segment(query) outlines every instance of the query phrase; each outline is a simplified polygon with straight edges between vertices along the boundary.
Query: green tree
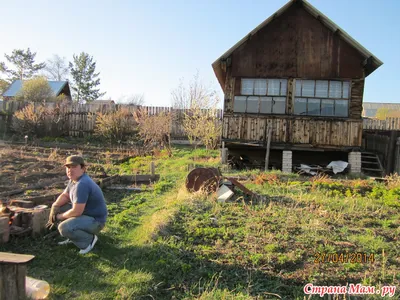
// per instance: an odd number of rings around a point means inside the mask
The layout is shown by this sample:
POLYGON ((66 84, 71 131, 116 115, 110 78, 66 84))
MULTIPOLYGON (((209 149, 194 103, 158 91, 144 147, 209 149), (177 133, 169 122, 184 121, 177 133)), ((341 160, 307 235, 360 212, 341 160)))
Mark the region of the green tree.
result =
POLYGON ((385 120, 388 116, 389 112, 389 109, 385 107, 382 107, 378 109, 376 113, 375 117, 381 120, 385 120))
POLYGON ((90 55, 84 52, 80 52, 79 56, 73 54, 73 62, 69 63, 70 72, 73 80, 72 89, 74 93, 74 97, 77 102, 81 102, 83 101, 90 102, 97 99, 105 94, 100 92, 100 89, 96 88, 100 84, 100 80, 98 77, 100 73, 95 72, 96 67, 96 63, 90 55))
POLYGON ((47 65, 44 63, 35 64, 36 52, 31 52, 30 48, 26 49, 28 50, 18 49, 13 50, 11 55, 4 54, 8 62, 13 67, 7 67, 6 63, 0 61, 0 71, 8 76, 8 81, 11 82, 17 79, 23 80, 32 78, 38 71, 44 68, 47 65))
POLYGON ((1 95, 6 91, 10 84, 6 80, 2 79, 0 79, 0 97, 1 99, 1 95))
POLYGON ((34 102, 47 102, 55 100, 55 96, 46 78, 44 77, 37 77, 32 79, 24 81, 23 82, 21 90, 16 94, 16 100, 34 102))
POLYGON ((375 116, 376 118, 381 120, 385 120, 388 118, 399 118, 400 116, 400 111, 398 110, 390 109, 387 107, 382 107, 378 109, 375 116))

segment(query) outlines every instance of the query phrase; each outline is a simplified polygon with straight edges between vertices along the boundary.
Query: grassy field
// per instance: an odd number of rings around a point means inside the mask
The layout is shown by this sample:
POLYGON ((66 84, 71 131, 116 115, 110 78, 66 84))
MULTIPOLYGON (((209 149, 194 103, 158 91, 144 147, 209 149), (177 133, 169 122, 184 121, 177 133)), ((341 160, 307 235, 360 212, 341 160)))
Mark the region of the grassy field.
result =
MULTIPOLYGON (((239 176, 247 178, 245 185, 262 196, 252 200, 237 190, 234 200, 223 204, 203 194, 188 194, 183 187, 188 164, 200 166, 218 166, 219 156, 218 151, 192 150, 174 148, 174 156, 170 158, 163 152, 155 153, 156 171, 161 174, 161 180, 150 190, 139 194, 106 192, 110 217, 93 252, 81 257, 74 246, 57 246, 58 239, 15 239, 5 245, 0 245, 0 251, 32 254, 36 256, 27 269, 30 276, 48 281, 51 286, 51 299, 300 299, 322 299, 317 295, 305 297, 303 290, 305 283, 329 286, 361 283, 379 288, 384 285, 398 286, 396 293, 391 299, 399 299, 400 263, 400 200, 400 180, 395 176, 386 184, 360 179, 332 179, 322 176, 311 178, 277 172, 262 173, 258 171, 241 172, 239 176)), ((106 165, 110 172, 123 174, 147 173, 151 157, 138 157, 119 165, 106 165)), ((337 299, 385 299, 377 295, 342 297, 337 299)))

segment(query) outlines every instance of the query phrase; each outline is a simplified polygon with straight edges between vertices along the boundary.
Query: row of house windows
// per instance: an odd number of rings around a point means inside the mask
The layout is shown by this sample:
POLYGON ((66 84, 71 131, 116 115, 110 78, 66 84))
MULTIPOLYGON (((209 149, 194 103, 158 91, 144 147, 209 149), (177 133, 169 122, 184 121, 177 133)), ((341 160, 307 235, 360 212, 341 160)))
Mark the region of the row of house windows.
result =
MULTIPOLYGON (((295 92, 294 115, 300 115, 323 116, 330 116, 347 117, 348 113, 350 94, 350 81, 319 80, 295 80, 295 92)), ((286 108, 287 79, 242 79, 241 90, 241 96, 236 96, 234 100, 234 112, 239 112, 271 114, 285 114, 286 108)))
POLYGON ((287 79, 242 79, 241 86, 241 95, 251 95, 266 96, 264 95, 273 96, 286 96, 287 88, 287 79))

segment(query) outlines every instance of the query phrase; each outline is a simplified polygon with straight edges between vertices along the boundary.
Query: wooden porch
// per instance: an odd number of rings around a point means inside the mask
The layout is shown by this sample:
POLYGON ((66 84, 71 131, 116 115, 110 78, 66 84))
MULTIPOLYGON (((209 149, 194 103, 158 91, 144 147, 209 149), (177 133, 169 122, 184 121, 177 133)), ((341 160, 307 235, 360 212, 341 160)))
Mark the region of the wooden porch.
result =
POLYGON ((225 115, 223 118, 223 129, 222 138, 226 141, 234 141, 246 143, 266 144, 267 140, 267 128, 272 127, 271 146, 281 144, 314 148, 338 148, 361 147, 362 143, 362 133, 363 125, 362 120, 352 120, 321 118, 314 118, 298 116, 260 116, 238 115, 225 115))

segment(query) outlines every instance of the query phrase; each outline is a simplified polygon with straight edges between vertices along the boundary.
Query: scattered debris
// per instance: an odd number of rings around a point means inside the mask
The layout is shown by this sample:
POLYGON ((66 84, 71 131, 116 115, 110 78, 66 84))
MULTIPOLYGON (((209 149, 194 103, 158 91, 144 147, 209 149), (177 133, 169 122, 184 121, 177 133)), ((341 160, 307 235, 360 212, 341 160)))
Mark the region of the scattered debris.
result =
POLYGON ((342 161, 333 161, 326 167, 329 169, 331 168, 334 174, 340 173, 344 171, 347 167, 349 165, 348 162, 342 161))
POLYGON ((257 195, 248 189, 236 179, 233 177, 223 177, 218 168, 196 168, 191 171, 188 175, 186 179, 186 187, 188 191, 192 192, 196 192, 200 190, 203 190, 210 194, 210 193, 217 192, 217 201, 223 203, 231 198, 234 194, 233 188, 236 187, 247 195, 252 196, 252 197, 257 195))
POLYGON ((294 168, 297 172, 299 174, 308 174, 314 176, 318 174, 319 173, 331 174, 335 174, 344 172, 347 168, 349 164, 347 162, 343 161, 332 161, 325 167, 324 167, 317 165, 311 165, 301 164, 298 166, 294 166, 294 168))
POLYGON ((217 192, 217 201, 221 203, 223 203, 230 199, 234 194, 234 192, 227 186, 223 184, 224 185, 221 185, 217 192))
POLYGON ((222 176, 220 172, 217 168, 196 168, 191 171, 188 175, 186 181, 186 188, 191 192, 196 192, 202 189, 209 193, 216 192, 219 187, 222 176))
POLYGON ((246 194, 250 196, 254 196, 255 194, 244 186, 244 185, 239 182, 239 181, 232 177, 231 177, 227 178, 227 179, 232 182, 233 185, 237 187, 241 190, 246 194))

